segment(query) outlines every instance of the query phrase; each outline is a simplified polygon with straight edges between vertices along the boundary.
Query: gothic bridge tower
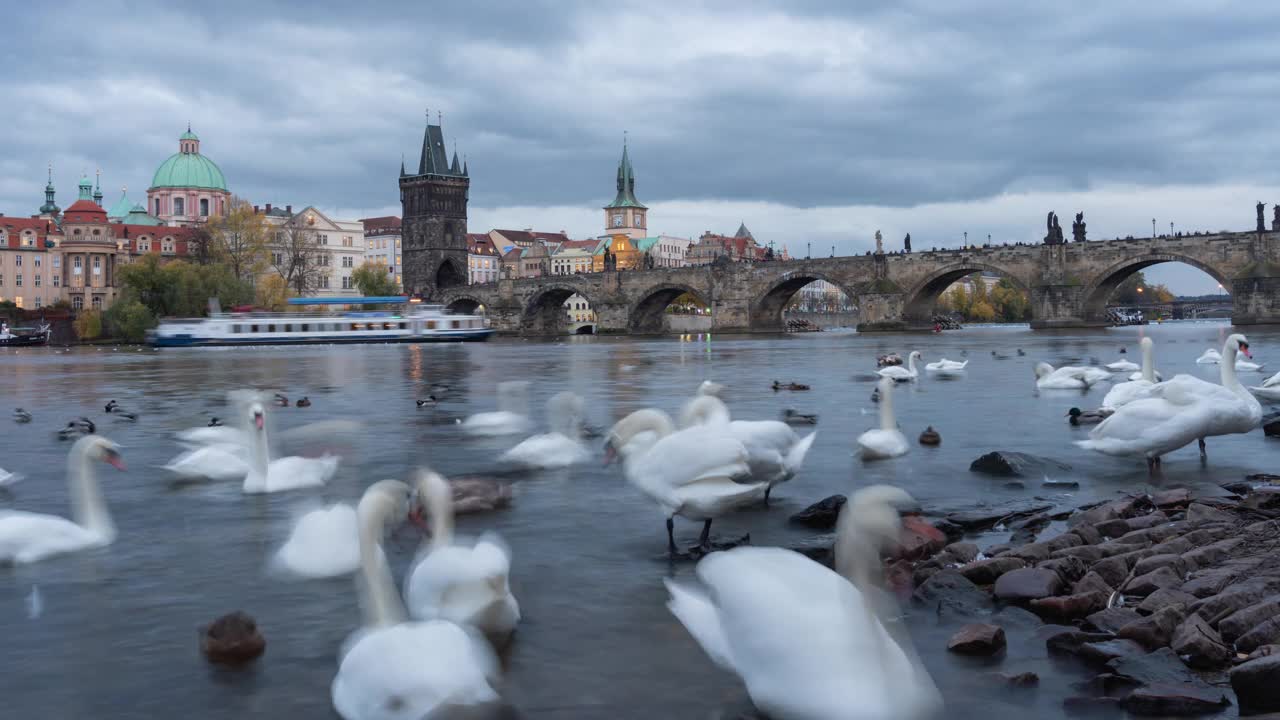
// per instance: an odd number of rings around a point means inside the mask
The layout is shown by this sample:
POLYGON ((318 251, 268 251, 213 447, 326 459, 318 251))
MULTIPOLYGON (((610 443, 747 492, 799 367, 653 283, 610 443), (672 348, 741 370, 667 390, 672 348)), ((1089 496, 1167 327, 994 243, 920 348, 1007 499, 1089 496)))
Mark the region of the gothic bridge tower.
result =
POLYGON ((444 143, 441 124, 431 125, 428 118, 417 173, 407 173, 403 161, 399 179, 400 194, 402 206, 403 281, 406 292, 432 299, 440 290, 467 284, 467 209, 470 180, 467 166, 460 164, 456 149, 450 162, 444 143))

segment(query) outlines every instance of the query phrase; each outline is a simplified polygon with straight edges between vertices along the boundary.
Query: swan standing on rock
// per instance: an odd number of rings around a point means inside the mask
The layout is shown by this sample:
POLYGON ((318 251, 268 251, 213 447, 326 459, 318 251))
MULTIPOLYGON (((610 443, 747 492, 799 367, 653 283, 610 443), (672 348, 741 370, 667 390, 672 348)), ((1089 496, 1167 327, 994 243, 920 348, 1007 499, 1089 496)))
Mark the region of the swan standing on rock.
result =
POLYGON ((586 461, 590 454, 580 441, 583 400, 577 395, 568 391, 555 394, 547 403, 547 419, 550 432, 530 437, 499 456, 501 460, 537 469, 549 469, 566 467, 586 461))
POLYGON ((249 408, 251 423, 250 457, 248 474, 244 476, 243 492, 248 494, 269 493, 322 486, 335 474, 338 463, 337 457, 327 455, 320 458, 312 458, 292 456, 270 460, 264 408, 255 402, 249 408))
POLYGON ((1248 342, 1243 334, 1233 334, 1227 338, 1222 354, 1224 361, 1220 364, 1221 385, 1183 374, 1147 388, 1144 396, 1130 401, 1092 430, 1089 439, 1076 443, 1081 447, 1110 455, 1145 455, 1150 468, 1159 463, 1162 455, 1198 440, 1202 459, 1206 456, 1205 437, 1249 432, 1259 424, 1262 414, 1260 403, 1236 380, 1235 359, 1238 352, 1248 355, 1248 342))
POLYGON ((710 530, 713 519, 761 499, 768 488, 768 482, 746 482, 750 474, 748 449, 721 427, 697 426, 677 431, 669 416, 656 409, 644 409, 632 413, 614 425, 605 443, 605 462, 611 462, 619 453, 623 455, 624 474, 629 482, 658 505, 666 517, 669 555, 678 555, 673 534, 675 515, 705 522, 697 549, 702 552, 711 551, 710 530))
POLYGON ((882 377, 887 378, 900 382, 903 382, 915 380, 918 376, 918 372, 916 368, 916 361, 922 358, 920 351, 913 351, 908 355, 907 367, 897 366, 892 366, 884 367, 876 372, 882 377))
POLYGON ((880 551, 896 542, 902 526, 894 502, 910 501, 910 496, 895 487, 873 486, 855 492, 840 514, 834 551, 836 572, 796 552, 780 548, 743 547, 707 556, 695 570, 705 590, 665 581, 670 595, 668 607, 715 664, 740 676, 757 710, 776 720, 917 720, 927 717, 941 705, 940 697, 928 673, 918 661, 904 632, 887 627, 878 610, 884 600, 873 580, 880 572, 880 551))
POLYGON ((942 377, 957 377, 963 375, 963 372, 967 366, 968 360, 961 362, 948 360, 943 358, 936 362, 927 364, 924 368, 928 371, 942 377))
POLYGON ((415 720, 436 716, 442 709, 492 703, 500 699, 494 687, 499 677, 498 663, 487 643, 472 631, 448 621, 408 622, 379 544, 389 517, 403 518, 411 491, 404 483, 390 480, 373 484, 364 494, 358 508, 365 626, 353 636, 330 688, 333 707, 344 720, 415 720))
POLYGON ((73 519, 20 511, 0 511, 0 564, 13 563, 21 564, 35 562, 50 556, 110 545, 116 537, 116 530, 106 506, 91 463, 95 461, 104 462, 120 470, 125 469, 118 446, 108 439, 95 435, 88 435, 76 441, 68 456, 68 473, 73 519))
POLYGON ((893 410, 892 397, 894 381, 884 377, 879 384, 881 399, 879 406, 881 428, 869 430, 859 436, 856 441, 860 449, 863 460, 884 459, 901 456, 908 451, 909 446, 905 437, 898 428, 893 410))
POLYGON ((1154 369, 1153 348, 1153 341, 1148 337, 1144 337, 1140 342, 1142 357, 1141 373, 1140 378, 1114 385, 1103 399, 1101 406, 1102 410, 1113 410, 1133 400, 1143 396, 1147 390, 1157 382, 1156 374, 1154 369))
POLYGON ((506 381, 497 385, 498 410, 473 414, 463 421, 462 429, 470 434, 478 436, 494 436, 516 434, 526 431, 528 427, 528 391, 529 383, 525 381, 506 381))
POLYGON ((419 470, 416 484, 417 506, 412 510, 416 514, 424 510, 429 518, 430 540, 408 576, 405 586, 405 595, 410 616, 418 620, 444 620, 472 627, 482 632, 497 645, 503 645, 515 630, 521 616, 518 603, 509 589, 510 552, 505 543, 495 533, 485 533, 472 545, 457 543, 453 535, 452 489, 441 476, 428 470, 419 470))
POLYGON ((1036 383, 1037 389, 1059 389, 1086 390, 1093 385, 1110 378, 1110 373, 1099 368, 1066 366, 1057 369, 1045 362, 1039 362, 1035 367, 1036 383))
POLYGON ((816 437, 816 431, 802 438, 785 422, 772 420, 756 421, 730 420, 730 413, 722 401, 710 395, 699 395, 685 405, 681 412, 680 427, 686 428, 698 425, 723 428, 732 437, 742 443, 748 452, 748 462, 751 480, 768 482, 763 501, 768 504, 772 488, 793 478, 801 469, 805 457, 816 437))

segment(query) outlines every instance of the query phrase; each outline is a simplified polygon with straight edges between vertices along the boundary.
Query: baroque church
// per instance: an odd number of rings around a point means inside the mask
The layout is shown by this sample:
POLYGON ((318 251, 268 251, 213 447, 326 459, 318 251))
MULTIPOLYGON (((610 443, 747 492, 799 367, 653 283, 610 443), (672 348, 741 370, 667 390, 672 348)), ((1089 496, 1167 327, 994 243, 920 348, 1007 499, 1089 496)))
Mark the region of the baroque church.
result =
POLYGON ((417 172, 409 173, 402 161, 399 182, 402 210, 403 256, 402 261, 404 289, 411 295, 432 298, 438 290, 468 284, 467 208, 470 180, 467 165, 460 162, 456 149, 450 162, 446 149, 441 124, 430 124, 429 119, 426 126, 417 172))

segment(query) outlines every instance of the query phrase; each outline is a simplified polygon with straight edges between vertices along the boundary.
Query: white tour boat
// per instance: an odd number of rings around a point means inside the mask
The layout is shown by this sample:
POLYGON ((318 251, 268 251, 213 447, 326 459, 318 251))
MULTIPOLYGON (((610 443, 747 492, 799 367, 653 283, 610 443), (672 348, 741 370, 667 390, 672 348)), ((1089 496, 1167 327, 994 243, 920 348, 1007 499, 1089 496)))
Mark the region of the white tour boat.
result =
POLYGON ((148 344, 157 347, 319 344, 340 343, 448 342, 485 340, 494 333, 487 318, 477 315, 447 313, 440 305, 405 303, 405 297, 386 298, 334 298, 289 300, 293 305, 328 305, 405 304, 404 311, 368 311, 276 313, 260 312, 213 312, 206 318, 162 320, 158 327, 148 332, 148 344))

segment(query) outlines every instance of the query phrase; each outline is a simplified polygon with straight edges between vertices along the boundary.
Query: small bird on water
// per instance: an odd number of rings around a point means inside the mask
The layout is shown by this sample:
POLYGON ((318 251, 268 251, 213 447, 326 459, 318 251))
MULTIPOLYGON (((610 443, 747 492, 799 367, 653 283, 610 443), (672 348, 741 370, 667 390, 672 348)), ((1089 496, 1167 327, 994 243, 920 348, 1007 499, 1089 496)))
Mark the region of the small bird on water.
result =
POLYGON ((940 445, 941 441, 940 434, 931 426, 927 426, 926 430, 921 433, 918 440, 921 445, 930 446, 935 446, 940 445))
POLYGON ((223 425, 219 418, 215 417, 211 417, 207 427, 219 427, 223 425))
POLYGON ((29 423, 32 419, 32 414, 22 408, 17 408, 14 410, 13 417, 14 421, 18 423, 29 423))
POLYGON ((428 398, 416 400, 416 406, 419 408, 431 406, 434 406, 439 402, 435 395, 429 395, 428 398))
POLYGON ((1098 424, 1114 413, 1114 409, 1101 409, 1084 411, 1077 407, 1072 407, 1067 414, 1070 424, 1074 426, 1098 424))
POLYGON ((303 408, 310 407, 312 403, 311 402, 308 397, 304 396, 304 397, 296 401, 296 407, 303 408))

